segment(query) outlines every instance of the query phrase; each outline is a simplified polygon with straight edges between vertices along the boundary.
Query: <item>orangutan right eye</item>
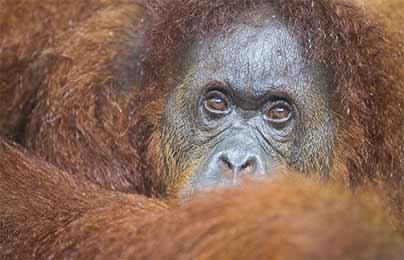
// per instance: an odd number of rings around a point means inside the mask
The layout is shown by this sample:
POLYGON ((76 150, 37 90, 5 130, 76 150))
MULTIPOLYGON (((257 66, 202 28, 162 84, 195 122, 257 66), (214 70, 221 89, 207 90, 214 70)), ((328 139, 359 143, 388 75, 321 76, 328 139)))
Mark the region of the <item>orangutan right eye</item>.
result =
POLYGON ((208 92, 203 103, 206 110, 211 113, 216 114, 224 114, 229 112, 230 108, 229 100, 227 98, 224 94, 218 91, 210 91, 212 92, 208 92))

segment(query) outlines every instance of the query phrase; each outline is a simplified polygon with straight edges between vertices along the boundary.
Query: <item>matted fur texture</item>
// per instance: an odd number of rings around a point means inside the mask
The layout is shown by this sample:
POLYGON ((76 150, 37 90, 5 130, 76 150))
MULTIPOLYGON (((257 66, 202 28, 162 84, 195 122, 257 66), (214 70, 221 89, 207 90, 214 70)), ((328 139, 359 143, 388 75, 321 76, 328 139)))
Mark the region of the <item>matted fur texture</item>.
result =
POLYGON ((404 107, 402 43, 397 42, 398 36, 385 34, 381 25, 370 20, 361 9, 353 6, 348 1, 304 0, 267 1, 259 0, 221 0, 217 1, 199 0, 181 0, 164 2, 158 9, 160 18, 153 32, 153 52, 148 69, 153 73, 151 81, 157 81, 155 88, 161 91, 162 86, 167 86, 169 91, 173 84, 167 84, 175 73, 175 63, 179 56, 178 47, 182 42, 191 41, 195 36, 207 34, 212 31, 225 30, 225 25, 236 21, 242 12, 255 9, 268 3, 278 9, 279 15, 286 18, 290 26, 300 37, 308 58, 323 62, 331 67, 333 74, 335 113, 339 119, 338 136, 339 144, 336 161, 342 161, 347 168, 351 184, 355 185, 379 178, 389 178, 393 177, 394 181, 402 181, 404 107))
POLYGON ((378 183, 390 202, 389 207, 399 219, 404 219, 402 188, 404 184, 403 172, 403 60, 398 23, 385 23, 345 1, 331 0, 226 1, 188 0, 149 1, 145 3, 130 0, 32 1, 0 1, 0 134, 28 149, 26 153, 0 141, 0 259, 25 259, 36 258, 61 259, 162 258, 182 259, 190 255, 205 258, 233 257, 290 259, 399 259, 399 243, 380 206, 368 197, 355 199, 348 191, 311 180, 294 179, 211 195, 191 202, 177 209, 169 210, 163 202, 128 193, 141 193, 152 196, 165 196, 166 184, 181 181, 162 179, 166 167, 179 167, 164 164, 160 140, 161 115, 165 98, 173 88, 172 79, 178 57, 178 45, 198 35, 225 28, 226 24, 236 22, 239 13, 268 2, 275 6, 300 38, 307 51, 307 58, 324 61, 333 69, 335 88, 335 113, 339 120, 335 175, 346 177, 347 183, 354 187, 367 183, 378 183))
POLYGON ((2 2, 1 37, 1 107, 0 118, 2 132, 50 162, 73 174, 79 174, 104 187, 114 190, 160 196, 165 194, 167 184, 175 183, 186 176, 164 176, 168 168, 179 167, 162 161, 164 150, 160 140, 161 115, 166 97, 173 87, 172 80, 176 62, 179 57, 178 46, 198 35, 225 28, 226 24, 236 22, 239 13, 270 3, 300 37, 308 58, 323 61, 331 67, 333 72, 335 116, 339 118, 334 168, 344 169, 350 185, 383 180, 402 186, 403 144, 403 67, 402 46, 398 41, 403 39, 393 34, 399 31, 389 27, 385 31, 382 25, 361 9, 345 1, 323 0, 252 1, 248 0, 215 1, 201 0, 151 1, 141 4, 136 1, 88 1, 83 5, 34 1, 28 3, 24 1, 2 2))
POLYGON ((274 182, 250 183, 242 187, 200 195, 176 208, 169 209, 160 200, 104 190, 77 179, 10 145, 0 142, 1 159, 0 167, 0 259, 76 259, 123 259, 250 259, 315 260, 402 259, 401 240, 386 216, 377 198, 366 193, 358 193, 354 196, 342 186, 325 184, 317 179, 292 176, 282 178, 274 182))
MULTIPOLYGON (((226 25, 235 22, 241 13, 269 3, 277 9, 281 17, 285 17, 289 25, 300 38, 305 49, 307 58, 326 63, 333 72, 334 94, 332 98, 338 123, 337 142, 334 161, 335 163, 333 175, 337 178, 345 178, 348 185, 352 187, 368 183, 381 184, 382 192, 392 201, 390 210, 401 220, 404 215, 404 199, 401 191, 404 184, 403 172, 404 162, 404 85, 403 27, 397 26, 402 22, 389 20, 386 15, 401 13, 385 7, 383 14, 380 2, 375 12, 371 12, 371 1, 367 1, 367 11, 356 6, 349 1, 305 0, 265 0, 222 0, 216 1, 200 0, 156 1, 153 6, 158 18, 155 22, 151 41, 152 45, 150 59, 146 61, 148 87, 155 87, 149 92, 153 97, 162 92, 169 93, 173 86, 172 79, 176 72, 175 64, 180 56, 181 44, 214 31, 226 30, 226 25)), ((147 120, 156 126, 161 124, 157 116, 147 120)), ((182 171, 173 164, 174 172, 182 171)), ((396 4, 391 7, 401 9, 396 4)), ((399 15, 395 15, 396 19, 400 19, 399 15)))

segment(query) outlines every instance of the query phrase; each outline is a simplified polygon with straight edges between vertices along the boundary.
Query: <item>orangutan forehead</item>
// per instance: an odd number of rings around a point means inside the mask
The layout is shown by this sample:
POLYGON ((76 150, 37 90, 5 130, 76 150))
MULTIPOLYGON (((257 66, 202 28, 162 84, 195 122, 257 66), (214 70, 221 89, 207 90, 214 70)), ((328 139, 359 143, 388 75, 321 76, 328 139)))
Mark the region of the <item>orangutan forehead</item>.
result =
POLYGON ((203 34, 213 31, 220 31, 222 27, 243 21, 248 21, 250 23, 257 23, 257 25, 269 17, 276 17, 280 18, 280 4, 276 1, 246 0, 229 0, 207 1, 195 1, 183 0, 181 1, 169 1, 162 11, 162 17, 164 17, 164 21, 171 23, 171 28, 181 31, 181 34, 190 36, 194 36, 200 33, 203 34))
POLYGON ((299 88, 307 93, 313 91, 321 91, 325 90, 324 86, 328 86, 326 68, 321 64, 310 61, 305 58, 303 48, 298 37, 283 20, 274 15, 261 16, 259 20, 253 15, 257 19, 249 19, 245 18, 238 23, 230 25, 221 31, 209 34, 205 38, 199 37, 191 42, 185 49, 185 55, 181 56, 182 70, 193 74, 193 78, 201 83, 215 80, 228 83, 237 88, 249 88, 251 95, 260 95, 267 92, 269 88, 280 88, 276 91, 283 91, 287 88, 299 88))
POLYGON ((189 38, 184 38, 185 41, 191 41, 197 39, 204 39, 207 37, 211 37, 220 34, 225 34, 233 32, 235 28, 244 27, 264 27, 269 25, 272 27, 282 28, 287 27, 287 19, 281 16, 278 9, 275 5, 265 4, 261 4, 254 7, 254 9, 238 10, 233 12, 226 10, 217 13, 215 17, 206 17, 206 19, 210 19, 213 21, 217 20, 215 23, 204 29, 203 21, 200 25, 196 24, 194 28, 201 27, 189 34, 189 38))
POLYGON ((287 73, 296 75, 304 69, 303 53, 301 41, 287 23, 286 19, 280 17, 277 13, 276 8, 263 7, 261 10, 253 10, 240 14, 240 18, 236 21, 225 25, 218 30, 206 33, 200 32, 199 35, 191 36, 183 41, 176 57, 181 57, 177 62, 182 68, 197 64, 205 67, 206 71, 216 71, 224 66, 231 70, 234 75, 248 74, 254 78, 258 78, 270 76, 274 74, 287 73), (273 64, 275 68, 267 67, 264 64, 273 64), (243 71, 239 71, 241 67, 243 71))

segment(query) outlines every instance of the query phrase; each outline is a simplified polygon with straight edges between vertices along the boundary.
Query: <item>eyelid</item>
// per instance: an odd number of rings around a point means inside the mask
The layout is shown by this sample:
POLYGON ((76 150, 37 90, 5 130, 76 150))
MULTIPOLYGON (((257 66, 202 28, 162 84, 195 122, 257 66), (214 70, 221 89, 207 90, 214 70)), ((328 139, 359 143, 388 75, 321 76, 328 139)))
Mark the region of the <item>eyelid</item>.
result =
POLYGON ((267 120, 271 122, 272 123, 285 123, 289 121, 293 118, 294 114, 294 107, 286 101, 281 99, 270 103, 266 108, 264 113, 267 120), (283 119, 275 120, 268 117, 267 115, 271 110, 272 109, 280 105, 282 105, 286 107, 289 111, 289 115, 287 118, 283 119))
POLYGON ((212 81, 207 84, 206 83, 206 88, 205 95, 205 97, 208 93, 217 91, 223 94, 227 97, 229 98, 231 93, 230 94, 229 87, 229 83, 220 81, 212 81))
POLYGON ((205 99, 213 96, 216 94, 219 94, 217 95, 225 98, 227 98, 227 95, 222 91, 214 89, 210 89, 212 90, 208 90, 205 95, 205 99))
POLYGON ((269 98, 269 102, 264 106, 264 110, 265 112, 270 110, 272 108, 280 104, 284 105, 292 110, 293 110, 293 105, 292 105, 286 100, 282 98, 269 98))
POLYGON ((289 103, 288 101, 281 99, 276 100, 269 103, 271 104, 267 107, 270 108, 271 108, 280 104, 283 105, 284 105, 289 108, 290 107, 292 107, 289 103))
POLYGON ((203 98, 202 101, 204 105, 204 108, 210 113, 219 115, 220 114, 227 114, 231 109, 231 102, 227 95, 221 91, 212 89, 212 90, 207 92, 203 98), (206 104, 209 99, 214 97, 217 96, 223 99, 227 106, 225 110, 219 110, 208 108, 206 104))

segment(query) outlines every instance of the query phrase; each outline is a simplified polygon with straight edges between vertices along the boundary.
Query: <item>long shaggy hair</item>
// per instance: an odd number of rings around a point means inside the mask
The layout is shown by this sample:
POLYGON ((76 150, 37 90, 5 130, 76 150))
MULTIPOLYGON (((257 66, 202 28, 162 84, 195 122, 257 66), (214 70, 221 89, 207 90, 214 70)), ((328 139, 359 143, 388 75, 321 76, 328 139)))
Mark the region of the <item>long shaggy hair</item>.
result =
POLYGON ((156 17, 151 37, 152 53, 146 63, 146 74, 148 87, 154 86, 159 91, 169 92, 173 88, 172 79, 175 72, 175 65, 181 54, 179 48, 183 43, 215 31, 225 30, 226 25, 237 22, 241 14, 248 11, 270 6, 276 9, 281 17, 285 18, 289 26, 299 36, 307 58, 321 62, 331 68, 333 89, 331 92, 336 116, 338 120, 338 144, 336 153, 338 162, 342 162, 346 168, 350 184, 354 185, 387 178, 399 183, 403 182, 403 128, 404 124, 403 61, 398 37, 391 34, 386 35, 381 24, 370 20, 363 10, 345 1, 305 0, 220 0, 216 1, 202 0, 178 0, 174 1, 153 1, 149 3, 156 17))

